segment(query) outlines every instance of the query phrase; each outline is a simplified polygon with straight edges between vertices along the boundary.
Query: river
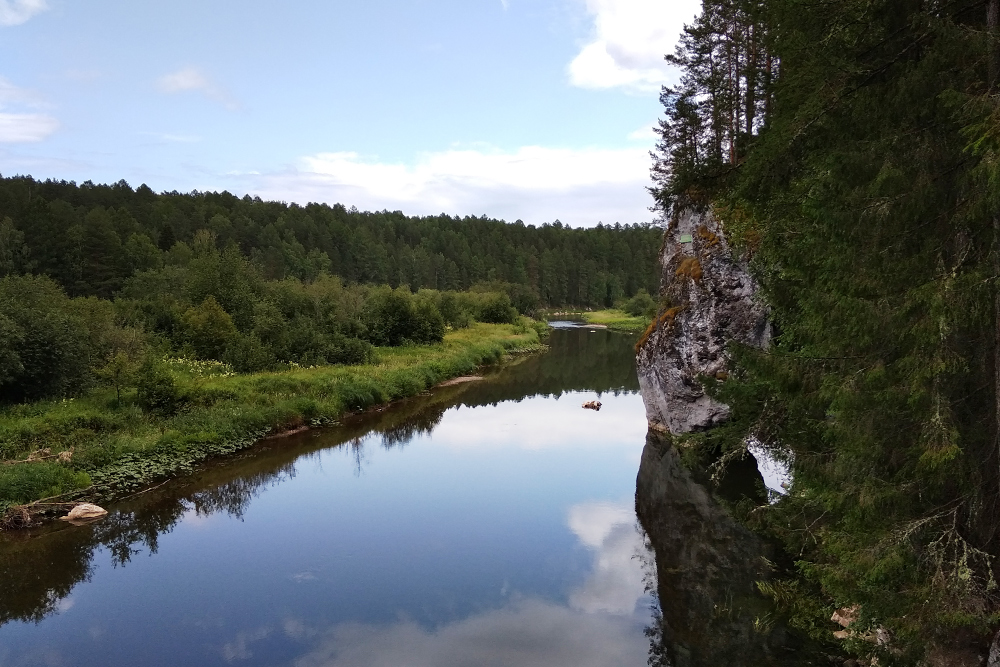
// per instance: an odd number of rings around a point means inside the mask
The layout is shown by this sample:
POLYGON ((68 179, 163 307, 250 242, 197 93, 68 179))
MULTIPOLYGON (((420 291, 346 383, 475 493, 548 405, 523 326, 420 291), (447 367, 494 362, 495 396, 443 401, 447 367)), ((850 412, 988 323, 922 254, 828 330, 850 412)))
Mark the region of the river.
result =
MULTIPOLYGON (((698 517, 728 525, 701 485, 687 477, 663 486, 663 452, 647 445, 646 420, 634 367, 631 336, 557 323, 546 353, 518 359, 478 381, 444 387, 329 428, 263 442, 243 454, 203 466, 197 474, 165 484, 115 505, 106 519, 83 527, 56 522, 31 530, 0 534, 0 666, 55 665, 277 665, 357 667, 491 665, 569 667, 646 665, 650 652, 649 633, 661 643, 652 652, 659 664, 698 664, 732 652, 733 646, 709 648, 697 659, 699 638, 677 625, 714 623, 698 615, 714 594, 690 558, 683 531, 697 531, 698 517), (683 605, 682 614, 653 612, 658 569, 663 589, 683 605), (642 460, 640 505, 660 542, 655 550, 636 520, 636 478, 642 460), (601 400, 600 412, 581 408, 583 401, 601 400)), ((702 539, 750 544, 753 538, 739 527, 718 529, 702 539)), ((747 635, 729 624, 717 630, 741 643, 747 635)), ((735 551, 737 559, 754 558, 753 544, 735 551)), ((721 585, 732 598, 732 576, 721 585)))

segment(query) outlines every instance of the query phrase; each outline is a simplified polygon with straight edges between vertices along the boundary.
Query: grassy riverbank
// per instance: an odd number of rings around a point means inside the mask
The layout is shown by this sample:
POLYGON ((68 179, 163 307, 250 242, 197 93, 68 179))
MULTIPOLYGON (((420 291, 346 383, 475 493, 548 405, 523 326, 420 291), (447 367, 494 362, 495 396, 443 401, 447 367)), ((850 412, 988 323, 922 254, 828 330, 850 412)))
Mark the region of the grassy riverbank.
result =
POLYGON ((541 324, 525 322, 517 325, 478 324, 447 334, 442 344, 377 349, 377 363, 355 366, 333 365, 245 375, 234 374, 222 363, 174 359, 167 364, 179 400, 171 414, 144 411, 129 393, 119 401, 112 389, 100 389, 75 399, 16 405, 0 411, 0 514, 9 526, 29 517, 21 506, 31 503, 30 514, 58 509, 63 502, 108 500, 130 494, 153 482, 186 473, 197 461, 238 451, 265 436, 307 426, 330 424, 344 415, 421 392, 446 379, 471 372, 478 366, 498 362, 507 352, 536 350, 540 345, 541 324))
POLYGON ((647 328, 651 320, 647 317, 641 316, 632 316, 622 310, 614 309, 608 309, 597 311, 590 311, 581 313, 584 320, 591 324, 603 325, 612 330, 628 332, 642 332, 647 328))

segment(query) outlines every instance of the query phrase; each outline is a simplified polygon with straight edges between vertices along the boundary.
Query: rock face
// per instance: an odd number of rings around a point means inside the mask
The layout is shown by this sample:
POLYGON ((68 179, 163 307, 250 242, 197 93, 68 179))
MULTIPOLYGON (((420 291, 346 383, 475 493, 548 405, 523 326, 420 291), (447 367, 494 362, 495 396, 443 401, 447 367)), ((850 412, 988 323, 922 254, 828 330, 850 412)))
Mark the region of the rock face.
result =
POLYGON ((732 255, 719 223, 710 212, 690 209, 677 213, 666 229, 661 255, 661 294, 670 306, 663 310, 637 345, 638 376, 650 427, 677 435, 706 429, 725 420, 730 412, 727 406, 707 396, 698 379, 700 375, 722 377, 727 371, 726 345, 734 341, 761 348, 768 346, 770 334, 766 308, 754 298, 758 287, 743 262, 732 255))

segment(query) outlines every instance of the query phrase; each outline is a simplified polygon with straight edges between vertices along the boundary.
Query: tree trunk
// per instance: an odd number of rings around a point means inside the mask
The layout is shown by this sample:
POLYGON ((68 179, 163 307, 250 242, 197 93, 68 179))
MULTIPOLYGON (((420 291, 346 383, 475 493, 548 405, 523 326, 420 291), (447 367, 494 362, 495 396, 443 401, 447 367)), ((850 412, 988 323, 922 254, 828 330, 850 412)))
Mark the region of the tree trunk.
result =
POLYGON ((996 84, 998 71, 997 52, 997 34, 998 20, 1000 20, 1000 0, 989 0, 987 7, 987 14, 986 18, 987 28, 988 51, 987 55, 988 65, 988 82, 991 94, 996 84))

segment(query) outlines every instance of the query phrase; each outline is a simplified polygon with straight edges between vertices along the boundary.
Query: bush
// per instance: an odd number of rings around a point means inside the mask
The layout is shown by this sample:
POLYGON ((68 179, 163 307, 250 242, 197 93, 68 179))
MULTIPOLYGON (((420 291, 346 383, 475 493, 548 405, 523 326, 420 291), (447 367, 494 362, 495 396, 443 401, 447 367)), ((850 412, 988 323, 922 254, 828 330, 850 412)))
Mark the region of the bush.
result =
POLYGON ((499 324, 511 324, 517 322, 519 318, 519 314, 512 304, 509 296, 505 293, 491 293, 483 295, 474 317, 481 322, 499 324))
POLYGON ((364 364, 372 359, 375 354, 371 344, 365 341, 335 333, 331 338, 325 352, 325 359, 327 363, 338 363, 348 365, 364 364))
POLYGON ((60 464, 48 462, 0 466, 0 497, 9 503, 20 504, 27 503, 42 498, 56 496, 73 490, 90 486, 92 479, 85 473, 72 470, 60 464))
POLYGON ((236 336, 228 346, 222 360, 239 373, 252 373, 272 369, 277 363, 277 359, 272 348, 258 338, 256 334, 236 336))
POLYGON ((417 302, 414 309, 415 321, 413 340, 417 342, 441 342, 444 336, 445 326, 444 318, 434 304, 429 301, 423 300, 417 302))
POLYGON ((0 399, 16 402, 77 393, 94 382, 89 363, 101 353, 99 329, 112 328, 110 309, 91 308, 88 300, 72 301, 49 277, 9 276, 0 280, 0 399))
POLYGON ((441 313, 430 298, 422 298, 415 304, 412 296, 405 287, 393 290, 386 287, 372 290, 365 306, 363 318, 368 334, 369 339, 374 345, 398 346, 408 342, 439 342, 443 337, 445 323, 441 313))
POLYGON ((631 299, 627 301, 623 308, 625 312, 632 316, 650 316, 655 315, 656 303, 648 293, 644 289, 640 289, 631 299))
POLYGON ((229 344, 237 336, 237 330, 230 315, 222 308, 213 296, 208 296, 199 306, 190 308, 184 313, 182 320, 186 341, 200 359, 210 359, 221 360, 229 344))
POLYGON ((140 368, 137 375, 137 396, 140 406, 146 411, 165 416, 175 413, 182 402, 182 394, 173 377, 164 364, 153 360, 147 360, 140 368))

